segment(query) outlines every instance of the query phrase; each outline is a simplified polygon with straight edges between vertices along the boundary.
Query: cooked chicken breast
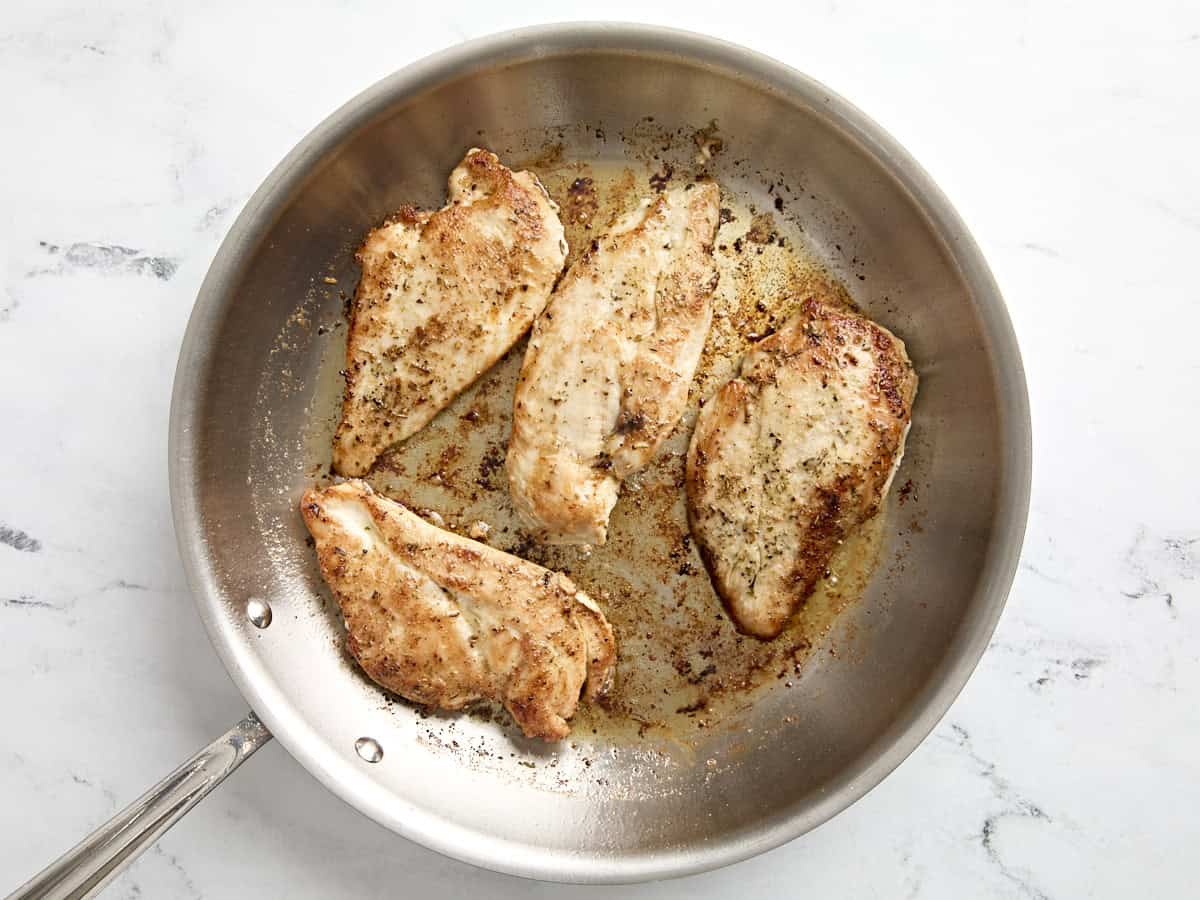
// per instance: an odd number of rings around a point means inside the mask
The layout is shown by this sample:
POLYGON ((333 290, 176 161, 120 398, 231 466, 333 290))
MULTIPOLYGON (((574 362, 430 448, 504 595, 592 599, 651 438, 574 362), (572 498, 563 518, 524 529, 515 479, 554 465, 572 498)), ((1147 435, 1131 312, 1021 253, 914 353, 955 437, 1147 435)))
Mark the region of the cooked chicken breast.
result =
POLYGON ((365 475, 383 451, 418 431, 508 350, 524 334, 545 305, 566 259, 567 247, 555 205, 533 173, 509 171, 491 152, 473 148, 450 176, 448 205, 432 214, 405 207, 368 235, 357 254, 362 272, 351 314, 342 418, 334 437, 333 468, 344 475, 365 475))
POLYGON ((715 588, 741 631, 762 639, 775 638, 824 576, 835 549, 852 530, 878 512, 903 452, 918 380, 901 341, 885 329, 841 305, 809 298, 779 332, 757 343, 742 359, 738 376, 723 386, 701 411, 690 446, 686 473, 689 524, 715 588))
POLYGON ((582 692, 590 701, 608 687, 615 667, 615 644, 611 628, 595 604, 565 576, 433 526, 399 504, 377 494, 362 481, 352 481, 321 490, 308 490, 302 500, 303 519, 315 540, 321 571, 340 605, 347 629, 349 648, 365 672, 381 686, 413 701, 454 710, 481 698, 500 701, 528 736, 552 740, 566 736, 582 692))
POLYGON ((622 480, 648 463, 675 426, 685 406, 688 392, 712 319, 711 298, 718 277, 711 253, 719 215, 719 187, 711 182, 661 193, 621 220, 569 269, 534 327, 515 394, 513 424, 506 465, 513 504, 534 527, 536 537, 544 542, 602 544, 622 480))

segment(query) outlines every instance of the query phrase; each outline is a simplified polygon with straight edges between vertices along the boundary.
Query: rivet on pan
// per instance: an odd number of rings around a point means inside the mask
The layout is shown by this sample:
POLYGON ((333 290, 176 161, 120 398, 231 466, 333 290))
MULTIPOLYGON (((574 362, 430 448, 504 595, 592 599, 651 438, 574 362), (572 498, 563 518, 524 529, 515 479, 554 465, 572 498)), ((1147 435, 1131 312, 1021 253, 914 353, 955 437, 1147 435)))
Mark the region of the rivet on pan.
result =
POLYGON ((272 620, 272 611, 270 605, 264 600, 257 598, 250 598, 246 604, 246 613, 251 623, 258 628, 263 629, 269 626, 272 620))
POLYGON ((379 743, 373 739, 368 737, 362 737, 355 741, 355 748, 360 758, 367 762, 372 764, 380 762, 383 757, 383 750, 379 743))

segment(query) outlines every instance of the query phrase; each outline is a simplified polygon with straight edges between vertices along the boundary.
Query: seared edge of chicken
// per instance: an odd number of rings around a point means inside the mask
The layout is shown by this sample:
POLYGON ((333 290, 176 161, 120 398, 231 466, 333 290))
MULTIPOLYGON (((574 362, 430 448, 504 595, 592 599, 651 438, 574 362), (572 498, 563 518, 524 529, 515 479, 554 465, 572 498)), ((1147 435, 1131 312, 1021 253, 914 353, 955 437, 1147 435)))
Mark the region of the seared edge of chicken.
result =
POLYGON ((366 483, 356 480, 305 493, 300 506, 306 524, 315 541, 321 572, 339 604, 348 630, 348 647, 364 671, 379 685, 413 701, 454 710, 483 697, 504 704, 527 736, 553 740, 566 736, 581 694, 592 700, 608 689, 615 669, 616 651, 612 629, 596 605, 565 576, 429 524, 402 505, 374 492, 366 483))
POLYGON ((368 235, 355 256, 363 269, 351 311, 342 417, 334 437, 333 468, 343 475, 366 475, 382 452, 417 432, 518 341, 544 307, 564 264, 567 248, 556 206, 532 172, 512 172, 487 150, 472 149, 450 175, 447 206, 433 213, 405 207, 368 235))
POLYGON ((855 528, 878 512, 903 453, 918 381, 902 342, 887 330, 841 304, 809 298, 777 333, 757 343, 743 356, 738 376, 723 386, 701 410, 688 452, 686 476, 689 525, 716 590, 740 630, 761 639, 775 638, 828 571, 828 565, 839 543, 855 528))
POLYGON ((513 428, 506 463, 512 500, 539 540, 551 543, 603 544, 622 480, 647 465, 676 425, 686 405, 689 388, 711 324, 711 299, 718 277, 711 254, 719 217, 719 186, 705 182, 659 194, 621 219, 568 270, 533 329, 514 398, 513 428))

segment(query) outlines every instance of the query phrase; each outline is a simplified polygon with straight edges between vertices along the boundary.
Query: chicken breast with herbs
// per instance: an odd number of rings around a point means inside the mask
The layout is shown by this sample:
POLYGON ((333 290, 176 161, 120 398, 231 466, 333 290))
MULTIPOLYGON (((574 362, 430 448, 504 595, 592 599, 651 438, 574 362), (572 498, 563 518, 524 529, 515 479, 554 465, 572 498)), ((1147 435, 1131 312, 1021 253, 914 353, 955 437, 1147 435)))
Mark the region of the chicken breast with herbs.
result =
POLYGON ((340 475, 366 475, 382 452, 418 431, 518 341, 543 309, 565 262, 567 248, 556 206, 532 172, 512 172, 487 150, 472 149, 450 175, 448 204, 436 212, 422 212, 406 206, 367 236, 357 255, 363 271, 351 311, 342 417, 334 438, 333 467, 340 475))
POLYGON ((366 674, 383 687, 413 701, 454 710, 480 698, 502 702, 527 736, 553 740, 565 737, 581 695, 590 700, 605 692, 614 673, 616 652, 612 629, 592 600, 563 575, 431 525, 400 504, 373 492, 365 482, 352 481, 305 493, 300 508, 315 542, 321 571, 339 603, 348 632, 348 647, 366 674))
POLYGON ((511 498, 538 538, 548 543, 603 544, 622 480, 647 465, 679 421, 711 322, 711 298, 718 277, 711 253, 719 216, 719 187, 713 183, 700 183, 657 195, 620 220, 568 270, 533 329, 515 394, 513 426, 506 462, 511 498))
POLYGON ((700 412, 687 459, 687 499, 690 528, 714 586, 741 631, 765 640, 777 636, 826 574, 836 547, 851 531, 878 512, 903 453, 918 380, 901 341, 885 329, 839 303, 809 298, 779 332, 757 343, 742 359, 738 376, 723 386, 700 412))

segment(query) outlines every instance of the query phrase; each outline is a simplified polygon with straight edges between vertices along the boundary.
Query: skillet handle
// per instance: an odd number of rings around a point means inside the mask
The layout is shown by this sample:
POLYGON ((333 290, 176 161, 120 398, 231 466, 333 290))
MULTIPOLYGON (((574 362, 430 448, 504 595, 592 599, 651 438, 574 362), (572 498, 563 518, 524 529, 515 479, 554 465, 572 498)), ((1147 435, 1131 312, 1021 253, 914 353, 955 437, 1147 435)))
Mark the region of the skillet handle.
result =
POLYGON ((255 751, 271 739, 271 734, 251 711, 243 720, 170 774, 141 797, 9 896, 8 900, 78 900, 96 894, 255 751))

